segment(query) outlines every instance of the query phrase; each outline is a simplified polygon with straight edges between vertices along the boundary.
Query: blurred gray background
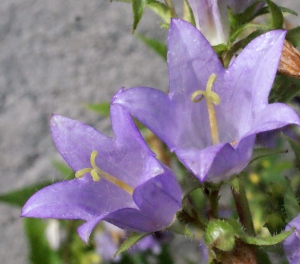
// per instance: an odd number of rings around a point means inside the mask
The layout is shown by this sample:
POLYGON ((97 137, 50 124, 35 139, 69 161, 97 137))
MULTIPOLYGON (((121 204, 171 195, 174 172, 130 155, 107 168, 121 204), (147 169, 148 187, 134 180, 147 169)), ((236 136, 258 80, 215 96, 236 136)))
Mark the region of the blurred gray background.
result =
MULTIPOLYGON (((167 90, 168 84, 167 68, 165 63, 131 34, 132 13, 130 4, 111 2, 106 0, 1 0, 0 13, 0 194, 46 179, 56 179, 58 175, 51 162, 60 158, 52 142, 48 125, 50 114, 55 113, 85 122, 110 135, 110 123, 108 119, 102 119, 98 115, 83 108, 83 103, 96 103, 109 101, 113 94, 123 86, 128 87, 142 85, 167 90)), ((27 262, 27 249, 22 227, 22 219, 19 218, 20 210, 0 203, 0 263, 13 264, 27 262)), ((159 18, 147 10, 137 31, 149 37, 155 37, 165 40, 167 30, 159 29, 159 18)), ((290 0, 277 2, 300 13, 300 1, 290 0)), ((300 18, 288 16, 287 19, 295 25, 300 25, 300 18)))

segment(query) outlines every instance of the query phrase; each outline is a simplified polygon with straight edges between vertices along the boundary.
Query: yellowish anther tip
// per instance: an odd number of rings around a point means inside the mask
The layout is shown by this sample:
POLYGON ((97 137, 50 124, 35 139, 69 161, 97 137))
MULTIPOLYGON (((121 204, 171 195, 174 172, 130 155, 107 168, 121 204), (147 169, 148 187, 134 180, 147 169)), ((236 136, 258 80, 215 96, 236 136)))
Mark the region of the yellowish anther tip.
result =
POLYGON ((86 168, 81 170, 80 170, 75 173, 75 177, 78 178, 82 178, 83 177, 85 173, 90 173, 92 169, 88 168, 86 168))
POLYGON ((91 172, 90 172, 92 177, 94 181, 100 181, 100 178, 95 170, 91 170, 91 172))

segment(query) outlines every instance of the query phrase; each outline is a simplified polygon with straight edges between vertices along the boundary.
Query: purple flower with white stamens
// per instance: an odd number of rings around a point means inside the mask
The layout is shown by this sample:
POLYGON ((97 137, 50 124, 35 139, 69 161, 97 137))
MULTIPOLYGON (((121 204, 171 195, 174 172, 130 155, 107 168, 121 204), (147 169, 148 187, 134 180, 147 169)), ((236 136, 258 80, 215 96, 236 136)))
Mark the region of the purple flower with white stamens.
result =
POLYGON ((59 152, 76 174, 77 179, 57 183, 43 189, 32 196, 22 208, 22 217, 70 219, 79 219, 87 221, 78 230, 80 237, 87 242, 91 232, 99 221, 105 220, 125 230, 141 232, 154 232, 165 228, 171 224, 176 213, 181 208, 181 190, 172 171, 157 160, 154 153, 149 149, 134 124, 129 114, 118 105, 113 105, 111 109, 111 120, 115 137, 111 138, 104 135, 86 124, 57 115, 52 116, 50 125, 53 139, 59 152))
POLYGON ((156 89, 145 87, 137 87, 126 90, 121 90, 111 103, 121 105, 157 135, 192 173, 201 181, 219 182, 227 179, 234 174, 240 173, 247 165, 251 159, 255 138, 258 133, 281 128, 291 124, 300 125, 299 116, 288 106, 281 103, 268 104, 268 97, 277 69, 285 36, 285 31, 279 30, 268 32, 255 39, 245 48, 228 68, 224 68, 211 46, 202 34, 190 24, 182 20, 172 19, 168 39, 168 63, 170 83, 170 89, 168 95, 156 89))

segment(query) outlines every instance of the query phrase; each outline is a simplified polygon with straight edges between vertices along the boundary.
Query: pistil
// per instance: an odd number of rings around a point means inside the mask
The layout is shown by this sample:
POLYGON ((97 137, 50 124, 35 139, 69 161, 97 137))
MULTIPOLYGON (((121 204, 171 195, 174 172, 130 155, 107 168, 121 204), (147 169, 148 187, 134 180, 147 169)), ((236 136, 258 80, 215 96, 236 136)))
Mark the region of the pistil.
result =
POLYGON ((109 174, 105 172, 98 167, 95 162, 96 157, 98 153, 95 149, 91 154, 90 161, 92 168, 85 168, 80 170, 75 173, 75 177, 77 178, 81 178, 86 173, 90 173, 94 181, 98 181, 102 178, 119 187, 127 192, 131 195, 132 195, 134 189, 130 186, 124 182, 109 174))
POLYGON ((196 103, 196 102, 200 102, 205 96, 209 118, 209 120, 212 138, 212 142, 213 144, 217 144, 219 143, 218 130, 216 116, 215 112, 214 105, 218 105, 220 103, 220 99, 217 93, 216 93, 211 90, 214 82, 215 82, 216 78, 216 74, 211 74, 208 80, 205 91, 201 90, 198 90, 194 92, 191 96, 191 100, 196 103))

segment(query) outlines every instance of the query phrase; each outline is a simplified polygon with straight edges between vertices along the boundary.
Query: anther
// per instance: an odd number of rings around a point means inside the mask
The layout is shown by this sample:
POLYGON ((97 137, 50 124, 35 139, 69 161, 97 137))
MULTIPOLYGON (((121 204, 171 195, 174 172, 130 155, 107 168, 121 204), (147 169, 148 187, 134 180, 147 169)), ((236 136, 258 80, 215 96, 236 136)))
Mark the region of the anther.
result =
POLYGON ((132 195, 134 189, 130 186, 124 182, 107 173, 103 171, 96 165, 95 160, 98 153, 98 152, 94 150, 91 154, 90 159, 90 161, 92 168, 85 168, 76 172, 75 175, 76 178, 80 178, 84 176, 85 173, 90 173, 94 181, 98 181, 102 178, 119 187, 127 192, 132 195))
POLYGON ((219 142, 218 132, 216 116, 214 108, 214 105, 218 105, 220 102, 220 98, 217 93, 213 92, 212 89, 213 83, 214 83, 216 79, 216 75, 215 74, 211 74, 207 82, 206 89, 205 91, 201 90, 198 90, 194 92, 191 96, 191 101, 196 102, 200 102, 205 96, 209 118, 210 125, 212 137, 212 143, 214 144, 218 144, 219 142), (201 95, 201 97, 198 96, 201 95))

